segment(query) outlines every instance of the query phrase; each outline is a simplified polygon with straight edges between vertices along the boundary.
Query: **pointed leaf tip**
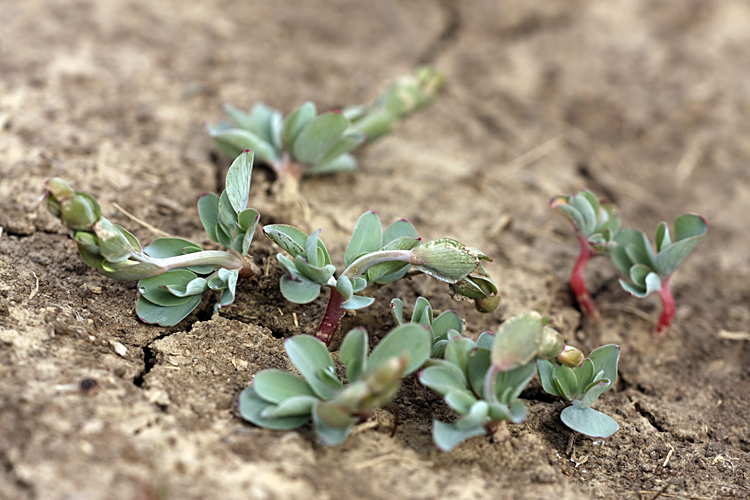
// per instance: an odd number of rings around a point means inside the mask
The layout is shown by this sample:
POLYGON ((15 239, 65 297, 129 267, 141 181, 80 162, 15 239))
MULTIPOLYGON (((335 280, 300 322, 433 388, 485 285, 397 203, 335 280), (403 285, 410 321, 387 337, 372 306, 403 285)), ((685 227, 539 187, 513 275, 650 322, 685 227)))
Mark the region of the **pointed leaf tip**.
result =
POLYGON ((249 153, 250 151, 250 149, 246 149, 245 148, 244 153, 249 153))

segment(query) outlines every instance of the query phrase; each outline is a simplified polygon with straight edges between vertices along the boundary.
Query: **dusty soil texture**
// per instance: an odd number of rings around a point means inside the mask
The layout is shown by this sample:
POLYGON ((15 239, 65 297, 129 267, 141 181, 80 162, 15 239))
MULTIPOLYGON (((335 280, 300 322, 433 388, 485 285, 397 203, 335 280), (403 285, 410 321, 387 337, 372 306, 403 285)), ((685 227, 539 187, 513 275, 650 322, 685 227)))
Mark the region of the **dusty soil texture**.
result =
MULTIPOLYGON (((0 499, 86 499, 537 499, 750 498, 750 230, 750 29, 748 2, 545 1, 240 1, 1 0, 0 59, 0 499), (142 325, 134 315, 135 284, 109 281, 82 263, 72 241, 40 204, 45 179, 57 175, 100 198, 105 216, 132 229, 146 244, 156 235, 124 215, 115 204, 164 231, 207 244, 194 206, 201 192, 218 190, 231 159, 219 155, 202 124, 219 120, 224 101, 246 108, 261 100, 287 112, 308 98, 324 109, 370 101, 386 81, 423 63, 433 63, 447 77, 447 88, 434 105, 400 125, 393 134, 359 151, 358 172, 304 180, 301 190, 311 209, 310 228, 319 228, 338 264, 353 224, 363 211, 375 209, 386 223, 407 216, 425 238, 452 236, 493 256, 489 269, 501 289, 502 307, 487 316, 449 298, 444 284, 423 276, 380 288, 374 306, 346 317, 343 330, 362 324, 377 338, 393 327, 388 301, 399 296, 410 307, 418 295, 429 297, 436 309, 457 308, 472 334, 495 329, 507 316, 533 309, 552 317, 569 342, 588 350, 611 341, 622 345, 619 383, 596 404, 620 423, 621 430, 603 443, 575 437, 558 420, 563 403, 543 394, 536 382, 523 394, 531 416, 503 444, 476 437, 447 454, 432 445, 431 419, 451 417, 438 398, 409 378, 395 400, 338 447, 322 448, 309 427, 293 433, 258 429, 236 417, 235 399, 259 369, 288 366, 282 338, 314 329, 325 307, 325 297, 307 307, 288 304, 278 293, 274 246, 260 235, 253 244, 254 261, 268 273, 240 285, 236 303, 215 315, 210 300, 175 328, 142 325), (658 346, 649 340, 660 306, 656 298, 637 301, 619 288, 615 268, 605 259, 594 260, 586 276, 604 317, 599 325, 582 319, 566 281, 578 248, 570 224, 547 208, 550 197, 587 187, 620 205, 626 225, 649 231, 685 212, 701 213, 710 223, 709 235, 672 279, 678 308, 674 329, 658 346)), ((251 201, 266 223, 283 222, 271 192, 272 175, 256 166, 251 201)))

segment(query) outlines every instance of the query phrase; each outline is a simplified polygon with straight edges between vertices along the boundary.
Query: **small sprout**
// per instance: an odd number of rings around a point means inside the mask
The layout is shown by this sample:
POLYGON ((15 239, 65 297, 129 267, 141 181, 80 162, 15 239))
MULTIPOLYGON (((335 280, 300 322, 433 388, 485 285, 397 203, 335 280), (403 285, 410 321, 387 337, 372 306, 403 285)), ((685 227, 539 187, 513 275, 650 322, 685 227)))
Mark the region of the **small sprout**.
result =
MULTIPOLYGON (((333 277, 336 270, 325 245, 319 237, 320 230, 308 235, 295 227, 284 225, 268 225, 263 228, 265 235, 288 253, 290 257, 280 253, 276 258, 285 272, 280 281, 281 292, 288 301, 301 304, 310 303, 318 297, 323 287, 330 288, 328 307, 316 333, 317 338, 329 345, 346 310, 361 309, 372 304, 375 299, 358 294, 373 283, 386 284, 402 278, 411 270, 420 272, 451 284, 462 281, 476 273, 481 260, 490 260, 483 253, 454 240, 445 238, 423 243, 412 224, 404 219, 398 220, 383 231, 380 219, 374 211, 364 213, 358 220, 344 254, 345 269, 338 278, 333 277)), ((498 290, 482 268, 481 278, 489 296, 498 290)))
POLYGON ((270 166, 279 177, 291 177, 297 182, 306 174, 324 174, 355 170, 357 163, 351 152, 355 148, 388 132, 396 121, 429 104, 442 83, 442 77, 430 68, 421 68, 416 75, 398 79, 381 95, 373 106, 360 106, 318 114, 314 103, 306 102, 284 117, 281 112, 261 103, 256 104, 248 114, 228 104, 223 107, 231 122, 206 126, 209 134, 223 151, 234 157, 245 149, 253 150, 257 159, 270 166))
MULTIPOLYGON (((449 340, 456 336, 461 336, 463 331, 463 322, 457 312, 452 310, 444 311, 434 319, 433 309, 428 300, 423 297, 419 297, 412 312, 410 324, 418 324, 427 327, 432 334, 432 347, 431 358, 443 358, 446 346, 449 340)), ((403 316, 404 308, 403 303, 400 299, 394 298, 391 302, 392 313, 398 325, 406 324, 403 316)))
POLYGON ((599 200, 589 190, 585 189, 574 195, 558 196, 551 200, 550 206, 568 218, 572 223, 580 243, 580 255, 572 271, 570 280, 573 291, 584 314, 591 316, 598 316, 598 311, 585 283, 584 272, 587 264, 591 257, 602 255, 610 255, 617 245, 615 239, 621 227, 621 221, 617 208, 611 203, 599 200))
POLYGON ((387 334, 367 357, 368 335, 364 329, 358 328, 349 331, 341 345, 340 358, 345 367, 348 384, 344 384, 337 376, 335 365, 326 345, 314 337, 307 335, 298 335, 286 340, 285 348, 290 359, 303 377, 276 369, 264 370, 256 375, 252 384, 241 393, 239 400, 239 412, 242 417, 258 426, 276 430, 290 430, 300 427, 311 419, 316 433, 325 445, 336 445, 343 442, 357 423, 370 417, 374 409, 390 402, 400 386, 402 378, 418 369, 429 357, 431 341, 429 332, 420 325, 401 325, 387 334))
POLYGON ((419 377, 420 381, 429 388, 442 395, 447 405, 461 416, 454 424, 434 421, 433 438, 440 450, 449 451, 466 439, 492 432, 503 422, 521 423, 526 417, 526 408, 518 398, 520 394, 535 374, 534 359, 548 357, 553 358, 562 352, 563 344, 560 335, 546 325, 546 320, 536 313, 527 313, 512 318, 505 322, 495 336, 486 331, 475 341, 455 334, 446 342, 443 359, 430 359, 419 377))
POLYGON ((619 424, 609 416, 591 408, 590 405, 603 393, 612 387, 617 377, 617 367, 620 354, 619 346, 611 344, 595 349, 581 365, 576 367, 556 366, 548 360, 538 360, 537 366, 543 389, 550 394, 562 397, 573 404, 561 411, 561 419, 566 426, 575 431, 596 439, 604 439, 615 433, 619 428, 619 424))
POLYGON ((394 124, 398 121, 429 105, 444 84, 444 77, 431 67, 420 67, 412 74, 403 76, 394 81, 382 92, 371 106, 356 106, 345 109, 341 112, 351 120, 353 128, 365 133, 369 142, 373 141, 390 132, 394 124))
POLYGON ((654 292, 660 296, 663 308, 654 333, 654 340, 659 340, 669 331, 675 312, 675 304, 669 285, 669 280, 676 269, 700 242, 707 232, 707 222, 701 217, 694 214, 684 214, 676 219, 674 225, 675 241, 671 239, 669 229, 665 222, 659 223, 656 233, 656 251, 655 253, 647 236, 641 230, 625 229, 616 236, 618 246, 611 255, 612 260, 621 273, 629 277, 629 281, 620 279, 621 286, 633 295, 642 298, 654 292))
POLYGON ((62 179, 54 178, 47 181, 46 206, 49 212, 61 221, 77 244, 83 260, 107 277, 122 281, 139 280, 136 312, 142 321, 170 327, 178 323, 196 308, 207 290, 222 290, 222 295, 216 309, 233 303, 237 279, 242 274, 252 274, 254 264, 246 257, 259 219, 258 212, 247 207, 252 169, 253 153, 245 152, 236 159, 228 170, 225 190, 220 197, 213 194, 206 194, 198 202, 199 215, 209 238, 225 247, 227 251, 206 251, 198 244, 179 238, 158 238, 144 248, 132 233, 102 217, 98 202, 90 195, 75 191, 62 179))

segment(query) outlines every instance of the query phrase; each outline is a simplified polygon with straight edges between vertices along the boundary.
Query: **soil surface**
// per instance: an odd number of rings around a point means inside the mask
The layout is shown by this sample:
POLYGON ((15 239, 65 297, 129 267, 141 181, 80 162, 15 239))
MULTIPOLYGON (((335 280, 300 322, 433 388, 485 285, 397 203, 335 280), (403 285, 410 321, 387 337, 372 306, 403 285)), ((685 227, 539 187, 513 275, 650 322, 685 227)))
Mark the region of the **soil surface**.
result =
MULTIPOLYGON (((411 1, 181 2, 3 0, 0 40, 0 499, 241 499, 549 499, 750 498, 750 233, 747 229, 750 210, 750 3, 739 1, 411 1), (301 191, 310 207, 309 229, 319 228, 338 265, 353 224, 362 212, 375 209, 385 223, 407 216, 425 238, 451 236, 494 257, 488 268, 502 291, 501 307, 483 316, 468 303, 453 303, 444 284, 423 276, 379 288, 374 306, 347 316, 341 331, 363 324, 376 339, 394 327, 388 302, 398 296, 409 306, 422 294, 438 309, 458 309, 471 335, 494 329, 510 315, 534 309, 551 317, 568 340, 586 351, 611 341, 622 345, 619 382, 595 404, 618 421, 622 429, 603 443, 572 435, 558 418, 564 403, 544 394, 536 381, 523 394, 530 416, 501 443, 477 436, 445 454, 432 445, 431 420, 452 418, 438 397, 408 378, 395 400, 338 447, 322 448, 308 426, 295 433, 258 429, 237 417, 234 402, 258 370, 271 367, 288 368, 282 338, 313 331, 325 307, 325 296, 307 307, 286 303, 278 291, 277 249, 258 233, 251 252, 265 274, 240 284, 235 304, 213 315, 214 296, 175 328, 140 324, 134 313, 136 284, 111 281, 84 265, 67 233, 40 205, 45 179, 56 175, 99 198, 104 215, 148 242, 157 235, 127 217, 119 207, 166 232, 208 245, 194 206, 202 191, 218 191, 231 159, 219 154, 202 125, 219 120, 224 101, 245 108, 260 100, 287 112, 307 99, 326 109, 371 101, 385 82, 423 63, 433 64, 447 76, 447 88, 432 106, 399 125, 391 135, 358 151, 358 172, 303 180, 301 191), (672 278, 678 317, 666 340, 654 345, 650 335, 661 307, 656 297, 638 301, 619 288, 616 270, 606 259, 593 260, 586 277, 603 314, 601 324, 582 318, 566 281, 579 249, 569 223, 547 207, 550 197, 587 187, 619 205, 626 225, 653 232, 658 222, 696 211, 710 221, 709 235, 672 278)), ((250 201, 266 223, 286 222, 274 200, 271 173, 256 165, 250 201)))

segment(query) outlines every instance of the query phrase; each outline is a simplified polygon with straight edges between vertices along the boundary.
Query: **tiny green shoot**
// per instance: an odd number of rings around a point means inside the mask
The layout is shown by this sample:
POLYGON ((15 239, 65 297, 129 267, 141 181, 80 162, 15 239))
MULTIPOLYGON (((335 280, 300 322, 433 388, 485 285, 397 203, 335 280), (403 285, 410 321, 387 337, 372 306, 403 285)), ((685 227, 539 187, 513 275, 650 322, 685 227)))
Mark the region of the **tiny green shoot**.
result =
POLYGON ((320 230, 308 235, 293 226, 283 225, 268 225, 263 228, 264 234, 288 253, 289 257, 281 253, 277 255, 278 262, 285 272, 280 281, 281 292, 287 300, 302 305, 317 299, 323 287, 330 289, 329 303, 316 333, 317 338, 329 346, 345 311, 361 309, 372 304, 375 299, 359 294, 372 283, 387 284, 402 278, 409 272, 420 272, 459 287, 471 287, 473 293, 483 292, 477 302, 486 305, 481 299, 493 299, 498 289, 481 264, 481 260, 490 260, 486 255, 453 239, 443 238, 423 243, 412 224, 406 219, 398 220, 383 230, 380 219, 374 211, 368 211, 358 219, 344 254, 345 269, 338 277, 334 277, 336 269, 332 262, 326 246, 319 237, 320 230))
POLYGON ((612 344, 594 349, 580 366, 555 366, 551 361, 539 360, 537 366, 543 388, 547 393, 561 397, 572 403, 561 411, 561 419, 566 426, 575 431, 596 439, 605 439, 615 433, 619 428, 619 424, 609 416, 590 407, 593 402, 603 393, 612 387, 617 377, 617 367, 620 354, 619 346, 612 344))
POLYGON ((669 330, 675 313, 675 303, 669 284, 669 280, 676 269, 702 240, 707 232, 707 222, 701 217, 694 214, 683 214, 674 221, 674 241, 672 241, 666 221, 658 225, 656 233, 656 252, 643 231, 632 229, 625 229, 616 236, 617 247, 611 254, 611 259, 621 273, 629 277, 629 281, 620 279, 621 287, 636 297, 643 298, 656 291, 662 302, 662 311, 654 332, 654 341, 663 338, 669 330))
POLYGON ((591 191, 585 189, 574 195, 555 196, 550 202, 550 206, 571 221, 580 244, 580 254, 571 274, 570 283, 576 298, 584 314, 596 317, 598 313, 595 303, 585 283, 584 271, 590 259, 595 256, 602 255, 609 255, 616 246, 615 238, 620 229, 621 221, 617 208, 611 203, 597 198, 591 191))
POLYGON ((429 357, 431 340, 429 332, 423 326, 410 324, 397 327, 387 334, 368 356, 368 334, 363 328, 355 328, 346 334, 339 352, 341 361, 345 367, 348 384, 344 384, 337 375, 333 359, 326 345, 314 337, 307 335, 298 335, 285 340, 285 349, 290 359, 302 376, 275 369, 263 370, 256 375, 251 385, 242 392, 239 399, 239 412, 243 418, 261 427, 277 430, 290 430, 300 427, 311 419, 316 433, 325 445, 336 445, 343 442, 357 423, 370 418, 375 408, 390 402, 400 386, 402 378, 420 368, 429 357))
POLYGON ((49 179, 46 184, 45 202, 47 210, 68 228, 84 261, 107 277, 122 281, 139 280, 136 312, 142 321, 163 326, 172 326, 180 322, 198 306, 204 294, 210 290, 223 291, 216 310, 233 303, 237 280, 240 276, 249 277, 255 273, 255 265, 248 256, 249 247, 259 220, 259 212, 247 207, 253 159, 253 152, 246 151, 234 161, 227 172, 225 189, 220 196, 210 193, 203 195, 198 203, 199 215, 209 238, 223 246, 225 251, 204 250, 199 244, 180 238, 158 238, 145 248, 131 232, 101 216, 100 206, 93 196, 73 190, 64 180, 57 178, 49 179))
POLYGON ((429 359, 419 376, 420 381, 429 388, 442 395, 446 404, 458 414, 459 418, 453 424, 434 420, 433 435, 435 443, 441 450, 449 451, 466 439, 487 433, 494 434, 505 422, 520 423, 526 418, 526 407, 518 397, 537 371, 532 361, 536 359, 556 359, 564 352, 571 353, 571 348, 566 350, 561 335, 548 326, 548 320, 533 312, 518 315, 505 321, 496 335, 486 332, 480 335, 477 341, 461 336, 456 330, 444 346, 442 359, 429 359))
POLYGON ((380 95, 373 105, 353 107, 319 114, 316 105, 311 102, 306 102, 284 117, 282 112, 261 103, 255 104, 249 114, 229 104, 223 106, 230 122, 206 126, 207 131, 225 153, 235 156, 247 148, 255 152, 256 159, 270 166, 279 178, 289 177, 298 182, 305 174, 325 174, 354 170, 357 166, 356 160, 351 153, 354 149, 389 132, 394 123, 430 103, 442 85, 443 77, 430 68, 420 68, 415 74, 397 79, 380 95))

